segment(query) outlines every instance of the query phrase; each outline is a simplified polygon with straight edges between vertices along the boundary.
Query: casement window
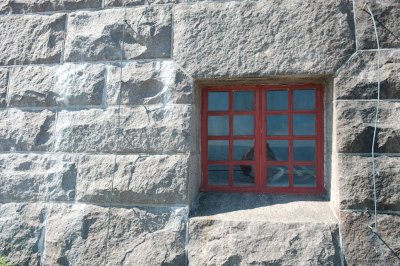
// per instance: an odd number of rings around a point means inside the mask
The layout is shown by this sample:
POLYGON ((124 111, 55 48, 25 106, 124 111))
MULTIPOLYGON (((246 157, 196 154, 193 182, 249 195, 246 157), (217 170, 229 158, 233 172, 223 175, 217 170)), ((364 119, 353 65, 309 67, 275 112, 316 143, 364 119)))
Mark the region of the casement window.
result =
POLYGON ((315 194, 324 192, 323 179, 324 152, 323 129, 323 87, 318 84, 304 84, 300 85, 247 85, 208 87, 202 89, 202 137, 202 181, 201 190, 206 191, 227 191, 279 193, 311 193, 315 194))

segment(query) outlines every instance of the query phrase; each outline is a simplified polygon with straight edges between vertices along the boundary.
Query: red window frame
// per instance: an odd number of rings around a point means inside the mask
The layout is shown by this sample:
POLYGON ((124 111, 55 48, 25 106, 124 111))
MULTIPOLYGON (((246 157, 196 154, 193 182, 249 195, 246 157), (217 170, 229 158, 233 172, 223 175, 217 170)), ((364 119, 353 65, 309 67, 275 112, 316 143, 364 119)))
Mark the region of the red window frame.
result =
POLYGON ((233 85, 213 87, 203 87, 201 93, 201 126, 202 170, 201 191, 240 192, 274 193, 287 194, 321 194, 325 193, 324 184, 324 133, 323 84, 311 84, 289 85, 233 85), (293 114, 316 114, 316 122, 315 135, 297 136, 293 134, 293 114), (289 169, 289 187, 269 187, 266 178, 266 168, 270 165, 287 165, 289 169), (266 153, 266 145, 259 145, 268 141, 266 140, 288 140, 289 146, 289 159, 286 161, 268 161, 266 153), (267 114, 284 114, 288 115, 288 136, 267 136, 266 131, 266 120, 267 114), (316 140, 315 161, 293 161, 293 140, 316 140), (294 165, 299 166, 316 166, 316 187, 294 187, 294 165), (293 91, 309 88, 315 89, 315 110, 293 110, 293 91), (238 164, 243 165, 255 165, 255 170, 254 186, 233 186, 233 166, 238 164), (248 139, 254 139, 254 143, 255 161, 243 161, 233 160, 233 140, 245 140, 248 139), (254 136, 233 136, 233 114, 238 115, 243 115, 250 114, 254 115, 254 136), (280 111, 267 111, 266 104, 266 98, 267 92, 273 90, 288 90, 288 110, 280 111), (229 159, 222 161, 208 161, 208 140, 229 140, 229 159), (229 136, 208 136, 208 115, 216 116, 229 115, 229 136), (208 165, 229 165, 229 186, 208 185, 208 165), (255 91, 254 111, 233 111, 233 97, 235 91, 255 91), (229 92, 229 111, 208 111, 208 92, 229 92))

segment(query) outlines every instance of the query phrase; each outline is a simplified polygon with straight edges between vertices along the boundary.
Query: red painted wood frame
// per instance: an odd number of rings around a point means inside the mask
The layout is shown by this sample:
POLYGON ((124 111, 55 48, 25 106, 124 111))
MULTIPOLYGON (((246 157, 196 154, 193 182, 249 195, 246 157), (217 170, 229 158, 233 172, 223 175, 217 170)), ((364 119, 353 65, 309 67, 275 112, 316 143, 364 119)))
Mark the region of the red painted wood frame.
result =
POLYGON ((238 85, 214 87, 206 87, 202 89, 201 120, 202 170, 202 174, 201 191, 240 192, 252 192, 290 194, 320 194, 325 193, 324 184, 324 129, 323 86, 320 84, 302 84, 298 85, 238 85), (316 118, 315 135, 309 135, 301 136, 293 134, 293 118, 295 114, 315 114, 316 118), (293 140, 316 140, 315 160, 311 161, 293 161, 293 140), (267 114, 284 114, 288 116, 288 136, 267 136, 266 132, 267 124, 266 120, 267 114), (287 140, 289 144, 289 159, 286 161, 279 161, 267 160, 266 147, 267 140, 287 140), (315 187, 294 187, 294 165, 299 166, 314 166, 316 175, 315 187), (293 105, 293 91, 304 89, 315 89, 315 110, 294 110, 293 105), (267 179, 267 166, 288 166, 289 180, 289 185, 286 187, 274 187, 268 186, 267 179), (237 166, 244 165, 250 165, 255 166, 254 186, 234 186, 233 181, 233 165, 237 166), (254 115, 254 136, 233 136, 233 115, 254 115), (255 159, 252 161, 233 160, 233 140, 248 140, 254 138, 254 153, 255 159), (225 140, 229 141, 229 159, 221 161, 208 161, 208 140, 225 140), (288 93, 288 109, 281 111, 267 111, 267 92, 273 90, 286 90, 288 93), (208 136, 208 117, 211 116, 229 116, 229 136, 208 136), (233 106, 234 92, 239 91, 253 91, 255 96, 254 101, 255 106, 254 111, 234 111, 233 106), (222 165, 229 166, 229 181, 228 185, 208 185, 208 167, 211 165, 222 165), (229 92, 229 109, 226 111, 208 111, 208 92, 229 92))

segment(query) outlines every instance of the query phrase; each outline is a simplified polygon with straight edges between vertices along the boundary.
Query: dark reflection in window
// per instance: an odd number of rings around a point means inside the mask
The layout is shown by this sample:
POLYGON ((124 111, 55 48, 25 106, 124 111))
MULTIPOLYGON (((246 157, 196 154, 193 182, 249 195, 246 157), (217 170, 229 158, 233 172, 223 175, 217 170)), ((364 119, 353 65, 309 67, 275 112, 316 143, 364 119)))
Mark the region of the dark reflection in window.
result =
POLYGON ((234 141, 233 152, 233 159, 236 160, 254 160, 254 140, 236 140, 234 141))
POLYGON ((282 135, 288 135, 288 116, 286 115, 268 115, 267 118, 267 135, 271 136, 282 135))
POLYGON ((208 160, 228 160, 229 158, 229 141, 227 140, 209 140, 208 143, 208 160))
POLYGON ((234 93, 234 111, 253 111, 254 109, 254 92, 244 91, 237 91, 235 92, 234 93))
POLYGON ((209 116, 208 119, 208 135, 211 136, 225 136, 229 135, 229 116, 209 116))
POLYGON ((294 186, 297 187, 316 187, 316 168, 313 166, 295 166, 294 169, 294 186))
POLYGON ((293 104, 294 110, 315 110, 315 90, 313 89, 309 89, 305 90, 295 90, 293 93, 293 104))
POLYGON ((252 115, 235 115, 234 117, 233 126, 234 124, 233 132, 235 136, 245 136, 254 135, 254 116, 252 115))
POLYGON ((315 161, 316 157, 315 155, 316 151, 316 141, 314 140, 297 140, 293 141, 293 157, 295 161, 315 161))
POLYGON ((288 167, 286 166, 270 166, 268 167, 267 168, 267 183, 269 187, 288 187, 289 185, 289 176, 288 167))
POLYGON ((296 135, 316 135, 316 115, 314 114, 296 114, 294 115, 293 116, 293 134, 296 135))
POLYGON ((229 109, 229 93, 227 92, 209 92, 208 95, 208 110, 211 111, 228 111, 229 109))
POLYGON ((269 160, 288 161, 289 153, 289 144, 287 140, 268 140, 267 143, 267 160, 269 160))
POLYGON ((251 186, 255 184, 254 178, 255 174, 255 167, 252 165, 247 165, 247 166, 250 171, 246 174, 243 170, 244 165, 240 166, 235 165, 233 169, 233 182, 234 186, 251 186))
POLYGON ((227 165, 209 165, 208 168, 208 184, 211 185, 228 185, 229 181, 229 166, 227 165))
POLYGON ((273 90, 267 92, 267 110, 271 111, 286 110, 288 109, 288 91, 280 90, 273 90))

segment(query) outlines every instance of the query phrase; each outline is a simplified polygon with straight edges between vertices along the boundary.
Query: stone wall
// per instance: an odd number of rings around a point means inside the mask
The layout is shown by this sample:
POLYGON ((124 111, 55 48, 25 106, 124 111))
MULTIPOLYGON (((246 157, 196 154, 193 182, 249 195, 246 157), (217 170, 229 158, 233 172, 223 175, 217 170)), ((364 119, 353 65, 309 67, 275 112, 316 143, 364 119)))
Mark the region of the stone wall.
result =
MULTIPOLYGON (((326 175, 332 176, 326 186, 330 201, 338 216, 345 260, 350 266, 379 261, 395 262, 396 256, 383 244, 382 239, 399 255, 400 190, 399 163, 400 147, 398 118, 400 90, 399 4, 395 0, 379 1, 371 6, 380 22, 378 28, 382 45, 382 98, 377 143, 379 177, 377 181, 379 237, 368 228, 373 218, 373 205, 370 155, 376 93, 376 55, 373 30, 369 15, 362 11, 363 1, 333 1, 271 0, 249 1, 143 0, 5 0, 0 3, 0 211, 0 253, 13 265, 149 265, 222 264, 226 265, 275 263, 304 265, 336 263, 339 255, 331 245, 318 241, 312 249, 306 245, 282 245, 291 256, 254 257, 252 261, 238 261, 233 248, 231 257, 221 257, 219 248, 200 249, 196 244, 223 234, 224 223, 192 219, 188 221, 189 206, 195 201, 200 183, 199 84, 207 80, 223 82, 232 79, 322 79, 334 96, 325 100, 327 137, 334 145, 326 144, 326 175), (315 255, 296 257, 292 252, 310 252, 315 255)), ((270 232, 247 242, 250 246, 269 239, 278 232, 297 232, 290 239, 307 241, 311 235, 326 238, 338 245, 336 224, 330 220, 329 224, 304 227, 300 225, 275 225, 236 221, 234 237, 241 240, 248 232, 259 233, 259 228, 270 232)), ((241 249, 240 256, 248 256, 241 249)))

